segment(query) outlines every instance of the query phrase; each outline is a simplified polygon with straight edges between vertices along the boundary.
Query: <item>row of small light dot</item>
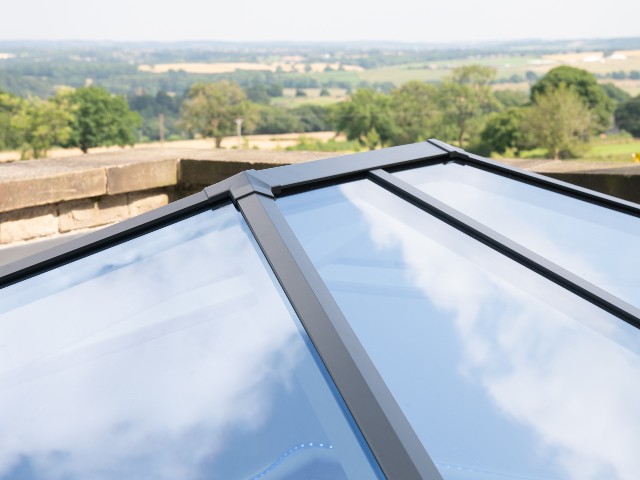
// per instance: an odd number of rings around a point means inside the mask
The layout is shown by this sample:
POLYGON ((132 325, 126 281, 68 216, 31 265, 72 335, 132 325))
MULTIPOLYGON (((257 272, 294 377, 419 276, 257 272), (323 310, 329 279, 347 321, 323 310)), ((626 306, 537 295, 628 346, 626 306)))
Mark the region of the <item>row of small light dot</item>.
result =
POLYGON ((333 445, 327 445, 323 443, 313 443, 311 442, 307 444, 302 443, 291 448, 283 454, 273 463, 266 469, 254 477, 250 480, 255 480, 263 477, 272 471, 276 468, 286 459, 290 456, 306 448, 314 448, 333 449, 333 445))
MULTIPOLYGON (((447 464, 443 463, 435 462, 436 466, 445 468, 450 469, 454 469, 458 470, 485 474, 496 475, 496 472, 492 471, 479 469, 466 466, 447 464)), ((509 478, 525 478, 523 477, 517 477, 509 476, 509 478)))

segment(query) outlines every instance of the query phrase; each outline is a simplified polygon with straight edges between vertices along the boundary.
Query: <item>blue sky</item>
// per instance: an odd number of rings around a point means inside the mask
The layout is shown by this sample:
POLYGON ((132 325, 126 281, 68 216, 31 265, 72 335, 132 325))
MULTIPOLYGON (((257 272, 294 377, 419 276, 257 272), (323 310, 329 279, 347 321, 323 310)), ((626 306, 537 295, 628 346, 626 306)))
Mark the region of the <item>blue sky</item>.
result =
POLYGON ((331 41, 384 40, 440 43, 538 38, 543 39, 592 38, 640 36, 640 0, 611 0, 604 2, 573 0, 539 0, 535 2, 494 0, 425 1, 397 0, 384 2, 331 0, 226 0, 183 0, 171 2, 164 0, 4 0, 0 20, 0 39, 105 40, 127 41, 138 40, 176 41, 185 40, 268 41, 331 41))

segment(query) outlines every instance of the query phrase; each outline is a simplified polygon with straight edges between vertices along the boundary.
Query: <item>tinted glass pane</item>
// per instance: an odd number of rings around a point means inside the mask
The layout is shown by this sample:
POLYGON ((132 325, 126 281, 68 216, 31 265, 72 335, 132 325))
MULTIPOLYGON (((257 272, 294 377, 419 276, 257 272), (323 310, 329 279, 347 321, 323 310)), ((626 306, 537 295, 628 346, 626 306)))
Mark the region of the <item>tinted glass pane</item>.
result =
POLYGON ((640 469, 640 340, 639 331, 371 183, 364 181, 283 198, 277 202, 411 424, 446 479, 634 479, 640 469))
POLYGON ((637 252, 640 241, 640 219, 608 209, 468 166, 452 163, 397 173, 400 178, 557 264, 626 301, 640 307, 640 256, 637 252))
POLYGON ((231 206, 209 211, 0 291, 0 479, 253 479, 345 479, 378 478, 372 466, 308 340, 274 280, 241 217, 231 206))

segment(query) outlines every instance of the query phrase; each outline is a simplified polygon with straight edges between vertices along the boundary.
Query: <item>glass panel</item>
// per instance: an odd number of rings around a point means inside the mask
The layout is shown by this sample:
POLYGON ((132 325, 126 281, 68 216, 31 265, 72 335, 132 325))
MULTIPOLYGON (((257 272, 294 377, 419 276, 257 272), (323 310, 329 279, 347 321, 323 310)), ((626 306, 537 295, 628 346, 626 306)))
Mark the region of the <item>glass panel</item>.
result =
POLYGON ((625 323, 370 182, 362 181, 282 198, 277 202, 363 345, 445 479, 635 479, 640 469, 640 331, 625 323))
POLYGON ((325 480, 379 478, 371 459, 308 340, 273 277, 242 218, 231 206, 203 213, 0 291, 0 478, 5 479, 289 479, 312 478, 325 480))
POLYGON ((637 252, 640 241, 640 219, 602 207, 468 166, 451 163, 396 173, 398 177, 485 225, 603 289, 640 308, 640 256, 637 252))

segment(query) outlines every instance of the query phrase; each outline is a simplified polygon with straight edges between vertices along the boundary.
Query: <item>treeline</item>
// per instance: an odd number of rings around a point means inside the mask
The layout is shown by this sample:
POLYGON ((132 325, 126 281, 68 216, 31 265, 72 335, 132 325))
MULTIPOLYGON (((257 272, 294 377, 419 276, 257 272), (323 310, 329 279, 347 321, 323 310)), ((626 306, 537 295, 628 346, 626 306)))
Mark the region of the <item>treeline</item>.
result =
MULTIPOLYGON (((194 86, 190 91, 201 91, 201 85, 214 85, 207 92, 221 91, 217 109, 222 107, 224 97, 233 98, 237 91, 239 100, 247 101, 250 108, 244 113, 247 119, 241 130, 246 133, 260 134, 305 133, 331 130, 333 126, 329 121, 328 109, 322 105, 306 104, 291 108, 286 108, 270 105, 273 98, 283 97, 283 87, 278 84, 262 84, 241 88, 238 84, 228 81, 219 82, 202 82, 194 86)), ((129 97, 129 108, 140 115, 142 122, 139 133, 141 141, 154 141, 161 140, 161 135, 167 140, 174 140, 188 138, 204 133, 188 128, 183 114, 185 101, 194 94, 172 95, 162 91, 154 95, 145 94, 129 97)), ((222 136, 235 134, 235 119, 231 119, 232 126, 222 136)), ((232 108, 231 113, 236 112, 232 108)))
POLYGON ((0 89, 22 97, 33 95, 45 98, 55 94, 57 88, 61 85, 78 88, 89 84, 102 87, 113 93, 130 97, 143 93, 171 92, 178 93, 187 91, 194 83, 203 82, 234 81, 244 88, 259 85, 276 85, 287 88, 343 88, 350 91, 355 87, 378 86, 360 80, 356 73, 336 70, 314 73, 305 73, 273 72, 266 70, 240 70, 230 73, 204 74, 194 74, 181 71, 171 71, 164 73, 151 73, 139 71, 136 66, 121 63, 105 64, 74 62, 65 60, 55 64, 50 62, 36 63, 24 60, 18 61, 4 61, 0 65, 0 89))
POLYGON ((627 93, 611 84, 599 85, 593 75, 583 70, 565 66, 555 68, 533 83, 530 95, 511 91, 494 91, 495 70, 480 66, 464 66, 456 69, 438 85, 413 80, 398 88, 369 87, 356 89, 348 100, 328 106, 304 104, 294 108, 285 108, 272 105, 272 99, 283 96, 282 85, 272 83, 241 85, 229 80, 195 83, 182 95, 174 95, 161 91, 154 95, 141 94, 126 99, 95 86, 61 90, 45 100, 34 97, 24 98, 0 92, 0 149, 21 149, 23 158, 44 156, 51 146, 78 147, 85 151, 96 146, 132 144, 136 141, 201 137, 214 138, 218 147, 226 136, 235 135, 238 121, 244 133, 269 134, 334 130, 345 134, 349 141, 369 149, 410 143, 436 137, 485 155, 493 153, 516 156, 527 150, 542 148, 553 158, 570 158, 580 156, 592 136, 618 128, 640 137, 640 96, 631 99, 627 93))
POLYGON ((554 68, 533 84, 530 95, 524 97, 513 92, 494 92, 490 85, 495 73, 491 68, 477 66, 465 66, 453 70, 452 74, 439 84, 428 84, 421 82, 410 82, 386 95, 371 89, 362 89, 355 92, 350 101, 337 105, 333 114, 336 129, 367 148, 409 143, 432 137, 443 139, 484 155, 495 153, 517 156, 526 150, 543 148, 548 156, 555 158, 576 158, 584 152, 591 136, 609 131, 614 127, 630 132, 633 136, 640 136, 640 95, 632 100, 627 93, 611 84, 600 86, 592 74, 583 70, 565 66, 554 68))
POLYGON ((634 70, 626 71, 620 70, 613 72, 609 72, 602 74, 595 74, 596 78, 603 79, 626 80, 624 79, 636 80, 640 80, 640 70, 634 70))
POLYGON ((66 88, 46 100, 36 97, 23 98, 0 92, 0 149, 20 149, 22 159, 46 156, 47 152, 52 146, 77 147, 86 153, 91 147, 116 145, 123 146, 135 144, 135 134, 141 123, 141 118, 137 113, 131 112, 127 103, 123 97, 113 95, 101 88, 93 87, 86 87, 74 90, 66 88))

